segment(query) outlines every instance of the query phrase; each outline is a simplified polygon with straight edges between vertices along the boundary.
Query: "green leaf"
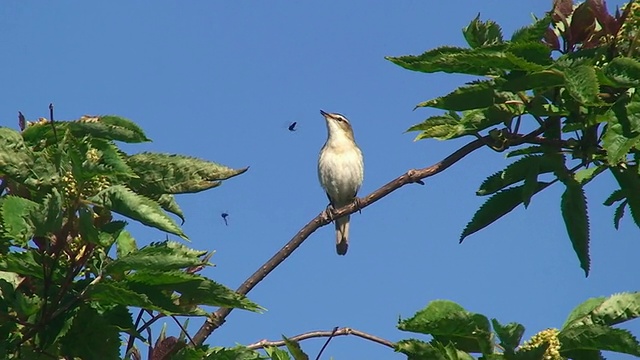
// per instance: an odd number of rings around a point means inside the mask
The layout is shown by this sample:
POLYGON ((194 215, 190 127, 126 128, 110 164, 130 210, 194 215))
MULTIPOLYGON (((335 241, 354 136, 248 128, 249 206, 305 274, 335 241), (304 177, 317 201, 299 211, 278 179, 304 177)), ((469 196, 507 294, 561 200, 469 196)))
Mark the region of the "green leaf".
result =
POLYGON ((289 355, 286 351, 278 349, 277 347, 265 347, 264 349, 267 354, 270 358, 272 360, 289 360, 291 359, 289 355))
MULTIPOLYGON (((203 359, 212 360, 260 360, 267 359, 259 353, 244 346, 239 345, 232 348, 220 348, 222 347, 213 348, 210 355, 203 359)), ((201 355, 200 357, 188 358, 183 359, 186 360, 200 360, 204 358, 201 355)), ((182 360, 182 358, 178 358, 182 360)))
POLYGON ((610 206, 617 202, 626 198, 626 193, 621 189, 617 189, 619 190, 615 190, 604 202, 603 205, 608 206, 610 206))
MULTIPOLYGON (((493 194, 511 185, 524 180, 534 171, 535 175, 552 172, 559 166, 556 157, 540 155, 533 156, 526 156, 507 166, 505 169, 494 174, 485 179, 476 192, 476 195, 483 196, 493 194)), ((532 180, 536 181, 537 177, 532 180)))
POLYGON ((558 334, 558 338, 562 344, 561 355, 566 351, 577 350, 603 350, 640 356, 640 344, 632 334, 627 330, 612 328, 608 326, 596 325, 585 325, 581 326, 573 326, 563 330, 558 334))
POLYGON ((434 138, 440 140, 444 140, 454 138, 464 134, 464 126, 460 124, 458 119, 453 118, 450 114, 444 114, 430 117, 423 122, 410 127, 406 132, 418 131, 422 131, 415 139, 415 141, 428 138, 434 138))
POLYGON ((110 175, 120 175, 130 177, 135 177, 137 176, 125 160, 126 155, 119 150, 120 149, 110 141, 97 138, 93 138, 91 141, 91 147, 99 151, 100 157, 100 163, 110 169, 110 175))
POLYGON ((638 102, 632 102, 627 105, 622 107, 615 104, 612 109, 616 116, 610 120, 603 135, 602 142, 604 148, 607 152, 607 159, 610 165, 616 165, 620 162, 624 161, 630 149, 636 146, 640 140, 640 132, 636 131, 640 128, 640 107, 638 102))
POLYGON ((395 351, 403 353, 408 356, 408 360, 422 360, 426 359, 433 360, 475 360, 472 356, 465 352, 456 349, 454 345, 450 343, 445 346, 441 343, 437 341, 433 341, 430 343, 415 339, 407 339, 399 341, 395 345, 395 351))
POLYGON ((447 110, 453 110, 458 111, 489 107, 495 103, 494 99, 495 93, 493 81, 484 81, 461 87, 452 92, 447 95, 423 102, 417 105, 416 107, 432 107, 447 110))
POLYGON ((640 292, 635 292, 631 293, 622 293, 613 295, 607 298, 602 297, 589 299, 574 309, 563 326, 563 330, 572 327, 590 325, 604 325, 611 326, 635 319, 640 317, 640 292))
POLYGON ((181 295, 176 301, 182 306, 189 306, 206 305, 230 308, 235 308, 259 312, 265 310, 245 297, 226 287, 202 276, 194 274, 187 273, 183 271, 174 270, 172 271, 155 272, 149 271, 140 271, 126 275, 126 280, 128 284, 138 283, 154 287, 160 290, 180 293, 181 295))
POLYGON ((113 282, 109 282, 105 281, 105 282, 95 284, 89 287, 88 291, 86 293, 87 298, 93 300, 101 302, 105 304, 116 304, 137 307, 146 309, 161 310, 155 307, 146 294, 141 294, 127 288, 124 284, 113 282))
POLYGON ((121 231, 116 239, 117 252, 117 256, 119 259, 137 250, 137 245, 135 240, 129 232, 125 230, 121 231))
POLYGON ((303 352, 299 344, 297 341, 288 339, 287 337, 283 336, 283 339, 287 348, 295 360, 307 360, 309 359, 308 355, 303 352))
POLYGON ((164 210, 171 213, 177 215, 181 220, 183 224, 185 221, 184 215, 181 209, 175 199, 175 196, 168 194, 162 194, 156 199, 155 199, 164 210))
POLYGON ((543 39, 546 32, 552 22, 552 17, 548 15, 543 18, 538 20, 534 24, 518 29, 512 34, 511 41, 513 43, 539 42, 543 39))
POLYGON ((74 320, 70 330, 62 340, 62 350, 65 355, 72 358, 91 359, 115 359, 119 358, 121 342, 120 339, 120 330, 106 319, 104 314, 100 314, 95 310, 87 306, 82 306, 74 320))
POLYGON ((443 343, 453 342, 457 349, 468 352, 480 352, 487 354, 492 352, 493 345, 491 339, 491 333, 489 321, 484 315, 468 312, 454 302, 443 300, 437 300, 429 303, 427 307, 419 311, 411 318, 399 321, 398 327, 400 330, 420 333, 432 335, 435 340, 443 343))
POLYGON ((589 245, 590 241, 589 232, 589 221, 586 200, 582 186, 574 178, 570 178, 565 181, 566 189, 561 198, 561 210, 567 231, 575 252, 579 259, 581 268, 584 270, 586 276, 588 276, 590 267, 589 245))
POLYGON ((519 345, 525 330, 524 326, 518 323, 511 323, 504 325, 500 324, 497 319, 492 319, 492 324, 494 329, 500 340, 500 345, 504 350, 504 352, 508 354, 512 354, 519 345))
POLYGON ((475 48, 491 45, 499 44, 503 42, 501 29, 499 25, 493 21, 489 20, 485 22, 480 20, 480 13, 467 27, 463 28, 463 34, 470 47, 475 48))
POLYGON ((510 152, 505 156, 508 158, 518 156, 536 154, 540 154, 545 152, 545 148, 541 146, 531 146, 526 148, 518 149, 510 152))
POLYGON ((76 137, 80 138, 87 135, 103 139, 120 141, 128 143, 137 143, 151 141, 146 136, 140 127, 131 121, 122 117, 110 115, 105 116, 91 117, 84 117, 77 121, 67 123, 68 127, 76 137))
POLYGON ((609 62, 603 69, 603 72, 605 76, 619 87, 640 87, 640 62, 634 59, 625 57, 616 57, 609 62))
MULTIPOLYGON (((33 251, 27 251, 23 252, 11 252, 0 257, 0 271, 16 273, 22 276, 31 276, 37 279, 43 279, 42 262, 41 255, 33 251)), ((54 275, 58 275, 58 272, 54 272, 54 275)), ((58 280, 58 278, 54 276, 54 280, 58 280)))
POLYGON ((565 82, 566 87, 569 93, 575 99, 582 104, 587 105, 600 105, 601 101, 598 97, 599 89, 599 85, 595 71, 593 67, 585 65, 579 65, 581 66, 571 67, 564 70, 565 82))
POLYGON ((593 319, 592 321, 591 316, 594 310, 603 303, 607 299, 604 297, 599 297, 595 298, 591 298, 585 301, 572 310, 564 324, 563 323, 562 329, 568 328, 572 326, 581 326, 586 324, 588 325, 593 324, 593 319))
POLYGON ((20 133, 8 128, 0 127, 0 174, 3 174, 12 179, 21 182, 33 175, 38 176, 32 173, 34 164, 34 156, 31 150, 25 144, 20 133))
POLYGON ((158 203, 144 196, 135 193, 124 186, 120 185, 114 185, 102 191, 88 200, 92 202, 122 215, 138 221, 145 225, 157 228, 157 229, 177 235, 185 239, 188 239, 177 224, 164 212, 158 203))
POLYGON ((585 185, 598 175, 607 169, 607 167, 603 165, 594 166, 577 171, 574 176, 576 180, 582 185, 585 185))
POLYGON ((619 228, 620 222, 622 218, 624 215, 624 211, 627 204, 627 201, 623 201, 616 209, 614 213, 614 226, 617 231, 619 228))
POLYGON ((625 168, 618 166, 620 167, 610 167, 610 169, 620 186, 623 192, 626 197, 632 218, 636 224, 636 225, 640 227, 640 178, 637 172, 637 167, 625 168))
POLYGON ((522 73, 510 74, 508 77, 508 81, 500 85, 501 90, 516 92, 528 90, 552 88, 562 86, 565 82, 564 74, 556 69, 551 69, 528 73, 522 73))
MULTIPOLYGON (((514 208, 523 203, 522 190, 524 186, 517 186, 500 191, 491 197, 477 210, 472 219, 466 226, 461 235, 459 241, 461 242, 468 236, 486 227, 513 210, 514 208)), ((550 183, 539 182, 537 191, 534 194, 542 190, 547 187, 550 183)))
POLYGON ((543 70, 543 66, 528 61, 509 52, 506 45, 495 45, 474 49, 467 49, 452 47, 441 47, 426 52, 421 55, 415 56, 386 57, 386 59, 400 66, 410 70, 428 73, 440 72, 453 73, 458 73, 483 76, 496 73, 496 69, 505 70, 538 71, 543 70))
POLYGON ((37 213, 40 208, 38 204, 30 200, 21 197, 9 195, 5 197, 1 203, 0 211, 2 222, 2 236, 16 241, 18 246, 26 246, 28 241, 35 235, 36 227, 34 223, 33 214, 37 213))
POLYGON ((206 190, 220 185, 220 181, 245 173, 249 168, 234 169, 212 162, 188 156, 156 153, 141 153, 129 157, 127 161, 137 174, 139 178, 130 180, 130 185, 134 191, 144 194, 167 194, 194 193, 206 190))
POLYGON ((170 241, 153 243, 136 251, 130 247, 126 248, 129 252, 125 255, 121 256, 117 259, 106 265, 104 271, 109 274, 116 274, 125 271, 133 270, 142 271, 165 271, 183 269, 190 267, 205 265, 201 257, 207 253, 206 251, 200 251, 191 249, 179 243, 170 241))

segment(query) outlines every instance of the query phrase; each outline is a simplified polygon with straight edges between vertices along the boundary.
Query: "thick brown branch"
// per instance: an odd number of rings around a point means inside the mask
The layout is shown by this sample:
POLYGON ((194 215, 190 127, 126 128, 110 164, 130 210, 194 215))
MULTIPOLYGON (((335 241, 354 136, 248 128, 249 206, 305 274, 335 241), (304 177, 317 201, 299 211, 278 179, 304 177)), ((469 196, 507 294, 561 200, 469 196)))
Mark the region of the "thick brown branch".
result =
MULTIPOLYGON (((289 340, 299 341, 314 338, 319 338, 323 337, 353 335, 366 339, 391 348, 394 348, 394 343, 388 340, 363 332, 358 330, 344 327, 346 328, 341 328, 335 331, 316 331, 300 334, 289 338, 289 340)), ((273 341, 261 340, 261 341, 248 345, 247 348, 255 350, 273 346, 277 347, 284 346, 285 344, 284 340, 277 341, 273 341)))
MULTIPOLYGON (((489 135, 477 139, 462 147, 441 161, 431 166, 421 169, 413 169, 386 184, 358 201, 335 210, 333 218, 338 218, 355 212, 374 203, 394 191, 405 185, 415 183, 423 184, 422 179, 438 174, 454 164, 472 152, 483 146, 491 144, 493 140, 489 135)), ((329 219, 325 216, 325 212, 322 212, 307 224, 280 250, 243 283, 236 291, 240 294, 245 295, 298 248, 309 236, 319 228, 329 223, 329 219)), ((222 325, 232 309, 228 308, 220 308, 209 316, 193 338, 195 344, 200 345, 214 330, 222 325)), ((525 143, 541 134, 544 130, 540 128, 526 135, 513 134, 504 145, 510 146, 525 143)))

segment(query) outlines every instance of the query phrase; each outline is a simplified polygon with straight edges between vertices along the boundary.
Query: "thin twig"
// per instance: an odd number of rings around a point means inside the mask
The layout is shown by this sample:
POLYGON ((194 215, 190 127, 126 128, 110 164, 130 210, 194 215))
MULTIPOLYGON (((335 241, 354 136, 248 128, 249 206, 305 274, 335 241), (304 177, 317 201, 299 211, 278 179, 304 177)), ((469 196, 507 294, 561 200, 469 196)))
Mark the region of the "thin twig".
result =
POLYGON ((176 323, 189 340, 190 340, 191 344, 195 346, 195 344, 193 341, 193 340, 181 323, 177 320, 176 316, 172 315, 171 316, 171 317, 176 323))
POLYGON ((319 360, 323 352, 328 345, 331 340, 335 335, 335 334, 339 328, 340 327, 334 327, 334 328, 331 333, 331 334, 326 341, 319 352, 315 360, 319 360))
POLYGON ((54 107, 53 103, 51 103, 49 104, 50 116, 50 122, 53 130, 54 138, 54 139, 56 143, 58 142, 57 133, 54 121, 54 107))
MULTIPOLYGON (((301 334, 288 338, 289 340, 296 341, 300 341, 312 338, 330 337, 352 335, 392 348, 395 347, 393 342, 352 328, 344 327, 346 328, 335 328, 331 331, 314 331, 301 334)), ((246 347, 253 350, 261 349, 267 347, 278 347, 285 346, 284 340, 274 341, 263 340, 249 345, 246 347)))
MULTIPOLYGON (((472 152, 492 142, 492 137, 484 136, 465 145, 434 165, 420 169, 412 169, 368 195, 334 211, 334 218, 339 218, 353 213, 376 202, 401 187, 409 184, 418 183, 422 184, 422 179, 438 174, 454 164, 472 152)), ((329 224, 330 220, 323 211, 307 224, 281 249, 274 255, 243 283, 239 287, 236 291, 238 294, 245 295, 249 292, 272 271, 288 257, 314 232, 321 227, 329 224)), ((201 345, 210 334, 224 323, 227 316, 232 312, 232 308, 219 308, 209 316, 193 338, 196 345, 201 345)), ((545 131, 541 127, 525 135, 515 133, 509 137, 506 142, 509 146, 527 143, 530 139, 534 139, 545 131)))

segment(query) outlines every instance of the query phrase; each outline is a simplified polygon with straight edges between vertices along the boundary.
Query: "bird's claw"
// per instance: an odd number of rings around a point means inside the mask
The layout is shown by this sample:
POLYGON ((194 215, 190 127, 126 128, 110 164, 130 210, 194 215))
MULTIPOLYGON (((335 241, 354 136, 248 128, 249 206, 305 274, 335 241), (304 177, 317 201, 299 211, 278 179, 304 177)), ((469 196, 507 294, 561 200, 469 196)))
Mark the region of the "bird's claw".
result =
POLYGON ((323 213, 323 215, 324 219, 328 222, 333 222, 335 218, 335 208, 330 204, 328 204, 326 209, 323 213))
POLYGON ((361 214, 362 204, 362 200, 360 198, 356 197, 355 197, 353 202, 355 207, 359 213, 360 214, 361 214))

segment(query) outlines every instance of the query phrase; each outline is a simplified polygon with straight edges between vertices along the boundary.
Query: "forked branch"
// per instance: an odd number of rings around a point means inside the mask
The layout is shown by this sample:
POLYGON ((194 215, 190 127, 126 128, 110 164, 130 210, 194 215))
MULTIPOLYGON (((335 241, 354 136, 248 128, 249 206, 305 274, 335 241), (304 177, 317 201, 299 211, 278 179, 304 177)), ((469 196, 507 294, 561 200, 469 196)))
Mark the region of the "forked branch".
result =
MULTIPOLYGON (((344 327, 345 328, 340 328, 335 331, 332 330, 328 331, 314 331, 301 334, 288 338, 289 340, 298 341, 314 338, 330 337, 352 335, 392 348, 394 348, 394 343, 390 341, 352 328, 344 327)), ((247 348, 255 350, 267 347, 278 347, 285 346, 284 340, 274 341, 261 340, 261 341, 248 345, 247 348)))

